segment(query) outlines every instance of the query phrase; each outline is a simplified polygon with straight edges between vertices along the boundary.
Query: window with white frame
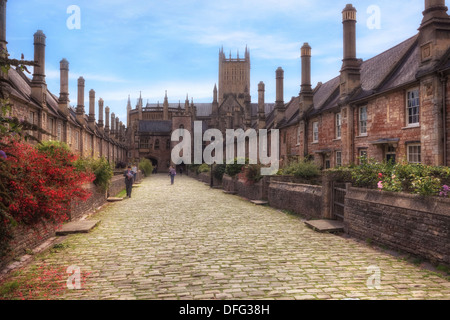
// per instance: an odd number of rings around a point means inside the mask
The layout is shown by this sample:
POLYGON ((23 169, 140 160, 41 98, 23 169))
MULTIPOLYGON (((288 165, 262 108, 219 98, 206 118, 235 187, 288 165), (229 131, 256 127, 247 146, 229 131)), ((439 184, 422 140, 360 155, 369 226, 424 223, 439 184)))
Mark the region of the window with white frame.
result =
POLYGON ((419 143, 416 143, 412 144, 408 144, 407 147, 407 158, 409 163, 421 163, 421 146, 419 143))
POLYGON ((367 106, 364 106, 359 108, 359 135, 363 136, 366 135, 367 135, 367 106))
POLYGON ((342 166, 342 152, 340 151, 336 151, 336 167, 338 167, 342 166))
POLYGON ((365 149, 359 149, 359 153, 360 163, 365 163, 367 161, 368 153, 367 149, 363 148, 365 149))
POLYGON ((335 117, 335 121, 336 135, 336 139, 340 139, 341 137, 341 126, 342 124, 341 113, 337 113, 335 117))
POLYGON ((319 140, 319 123, 317 122, 313 122, 313 142, 318 142, 319 140))
POLYGON ((414 89, 407 92, 407 125, 414 125, 419 124, 420 118, 420 102, 419 91, 418 89, 414 89))

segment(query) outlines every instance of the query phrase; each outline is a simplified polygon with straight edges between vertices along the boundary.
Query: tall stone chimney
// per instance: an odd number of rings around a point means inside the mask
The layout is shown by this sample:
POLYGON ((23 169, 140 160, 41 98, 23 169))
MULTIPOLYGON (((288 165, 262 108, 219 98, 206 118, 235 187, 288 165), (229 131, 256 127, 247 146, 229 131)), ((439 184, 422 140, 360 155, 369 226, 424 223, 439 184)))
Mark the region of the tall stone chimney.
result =
POLYGON ((95 92, 92 88, 89 92, 89 110, 88 123, 91 130, 95 130, 95 92))
POLYGON ((108 137, 110 133, 110 121, 109 123, 110 115, 110 108, 107 106, 105 109, 105 133, 106 133, 108 137))
POLYGON ((84 97, 85 81, 83 77, 79 77, 78 82, 78 97, 76 110, 76 114, 77 120, 81 123, 79 124, 83 124, 85 111, 84 101, 84 97))
POLYGON ((261 81, 258 85, 258 128, 260 129, 264 129, 266 125, 265 116, 265 86, 264 82, 261 81))
POLYGON ((103 116, 104 101, 101 97, 98 101, 98 115, 99 113, 98 125, 100 132, 104 133, 104 123, 103 119, 104 115, 103 116))
POLYGON ((128 96, 127 109, 127 126, 130 127, 131 127, 131 121, 130 114, 132 109, 131 104, 130 95, 128 96))
POLYGON ((447 13, 448 9, 445 4, 445 0, 425 0, 425 9, 423 12, 423 16, 424 16, 419 29, 419 38, 421 69, 426 71, 430 65, 435 63, 440 60, 449 47, 450 29, 450 19, 447 13))
POLYGON ((285 115, 284 96, 284 71, 280 66, 276 71, 276 91, 275 112, 275 126, 279 126, 278 125, 283 119, 285 115))
POLYGON ((347 4, 342 13, 343 21, 343 44, 344 48, 343 53, 343 64, 341 69, 340 84, 340 94, 342 99, 351 93, 354 89, 359 87, 361 83, 360 78, 360 62, 356 57, 356 9, 351 4, 347 4))
POLYGON ((114 130, 115 134, 116 139, 119 139, 120 132, 119 117, 116 117, 115 120, 116 122, 114 127, 115 131, 114 130))
POLYGON ((300 102, 300 115, 310 107, 313 103, 313 93, 311 83, 311 48, 308 43, 304 43, 301 49, 301 62, 302 68, 301 73, 302 77, 301 81, 300 102))
POLYGON ((67 117, 69 115, 69 111, 68 106, 70 101, 69 98, 69 92, 68 88, 69 78, 69 63, 66 59, 62 59, 60 62, 60 94, 58 102, 60 111, 67 117))
POLYGON ((42 30, 38 30, 34 35, 34 59, 37 64, 34 68, 32 81, 31 83, 32 95, 35 99, 41 103, 44 108, 46 108, 46 92, 47 88, 45 78, 45 55, 46 37, 42 30))
POLYGON ((115 115, 114 113, 115 112, 111 113, 111 123, 110 132, 110 136, 113 137, 115 136, 115 115))
POLYGON ((0 0, 0 49, 6 50, 7 46, 6 35, 6 4, 7 0, 0 0))

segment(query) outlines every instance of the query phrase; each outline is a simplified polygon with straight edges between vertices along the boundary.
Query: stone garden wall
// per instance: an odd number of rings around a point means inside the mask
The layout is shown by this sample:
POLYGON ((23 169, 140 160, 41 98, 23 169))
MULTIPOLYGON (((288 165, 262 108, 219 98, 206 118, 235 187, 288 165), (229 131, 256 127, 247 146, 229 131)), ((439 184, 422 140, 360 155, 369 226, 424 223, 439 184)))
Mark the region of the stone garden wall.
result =
POLYGON ((345 198, 345 215, 344 222, 346 232, 350 235, 361 239, 370 241, 426 258, 431 261, 450 265, 450 200, 436 197, 423 197, 409 194, 385 192, 354 188, 350 188, 345 198))

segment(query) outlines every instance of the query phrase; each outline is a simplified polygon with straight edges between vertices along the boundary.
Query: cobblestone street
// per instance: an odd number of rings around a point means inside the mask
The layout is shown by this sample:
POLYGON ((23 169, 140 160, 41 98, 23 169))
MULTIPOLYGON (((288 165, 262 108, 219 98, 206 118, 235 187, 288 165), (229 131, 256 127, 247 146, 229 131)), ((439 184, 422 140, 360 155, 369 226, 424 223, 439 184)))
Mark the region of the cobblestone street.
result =
MULTIPOLYGON (((63 297, 68 299, 305 299, 450 299, 450 282, 432 273, 361 243, 334 235, 317 233, 306 227, 300 218, 268 207, 257 206, 236 196, 225 194, 189 177, 177 175, 174 185, 170 185, 170 177, 160 174, 144 180, 138 187, 133 189, 132 198, 109 205, 92 218, 101 220, 101 224, 88 234, 80 234, 68 236, 62 249, 55 252, 48 252, 34 261, 34 265, 54 265, 65 268, 75 265, 88 274, 83 290, 69 290, 63 297), (381 271, 380 288, 368 288, 367 281, 373 274, 368 267, 377 267, 381 271)), ((62 297, 48 297, 57 300, 62 297)))

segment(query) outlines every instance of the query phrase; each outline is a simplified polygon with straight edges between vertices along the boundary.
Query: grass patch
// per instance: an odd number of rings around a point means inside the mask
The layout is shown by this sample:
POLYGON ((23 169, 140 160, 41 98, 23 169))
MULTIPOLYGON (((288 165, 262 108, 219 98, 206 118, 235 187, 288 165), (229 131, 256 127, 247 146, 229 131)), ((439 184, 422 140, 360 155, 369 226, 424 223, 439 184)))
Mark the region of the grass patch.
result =
POLYGON ((7 282, 0 286, 0 298, 4 296, 6 296, 15 291, 19 286, 19 284, 17 280, 12 281, 8 282, 7 282))
POLYGON ((123 189, 123 190, 119 192, 116 196, 118 198, 122 198, 126 196, 126 189, 123 189))

